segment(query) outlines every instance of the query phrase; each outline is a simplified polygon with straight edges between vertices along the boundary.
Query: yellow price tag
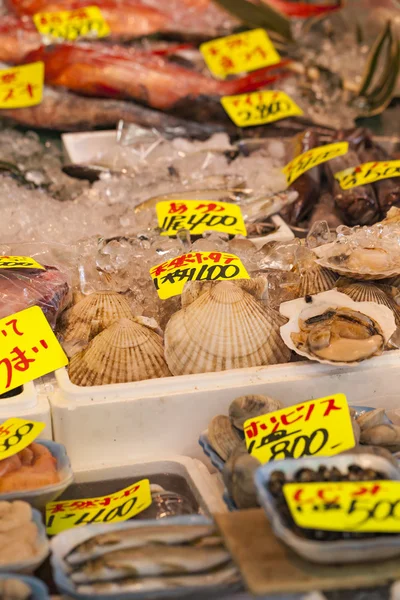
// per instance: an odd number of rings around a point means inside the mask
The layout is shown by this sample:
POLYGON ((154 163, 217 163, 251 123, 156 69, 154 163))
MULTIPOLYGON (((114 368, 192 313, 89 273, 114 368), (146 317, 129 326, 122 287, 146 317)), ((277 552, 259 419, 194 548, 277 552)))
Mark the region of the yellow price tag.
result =
POLYGON ((334 175, 335 179, 338 181, 341 188, 347 190, 359 186, 372 183, 380 180, 389 178, 400 177, 400 160, 394 160, 392 161, 372 162, 364 163, 356 167, 352 167, 339 172, 334 175))
POLYGON ((212 252, 194 252, 180 256, 155 266, 150 269, 150 274, 155 286, 160 299, 167 299, 182 293, 186 282, 196 280, 210 280, 214 281, 219 280, 224 281, 238 279, 251 279, 241 261, 236 255, 223 252, 214 251, 212 252))
POLYGON ((55 535, 65 530, 93 523, 116 523, 128 520, 132 518, 149 507, 152 503, 152 499, 149 479, 144 479, 117 492, 100 497, 84 499, 51 502, 46 505, 46 530, 48 535, 55 535))
POLYGON ((159 227, 163 230, 161 235, 170 236, 174 236, 179 229, 188 229, 192 235, 200 235, 205 231, 212 230, 226 233, 234 235, 239 234, 246 236, 247 234, 240 207, 232 203, 202 200, 184 200, 182 201, 164 201, 157 203, 156 210, 159 227))
POLYGON ((247 449, 253 455, 262 463, 289 458, 299 458, 303 456, 329 456, 334 455, 354 447, 355 443, 350 414, 345 394, 336 394, 331 396, 305 402, 263 415, 259 417, 248 419, 244 424, 244 430, 247 449))
POLYGON ((0 70, 0 109, 8 109, 21 108, 33 106, 41 103, 42 99, 44 80, 44 63, 41 61, 8 69, 0 70))
POLYGON ((38 307, 34 306, 4 318, 0 320, 0 394, 11 390, 68 364, 68 359, 52 330, 42 310, 38 307))
POLYGON ((87 37, 94 38, 101 38, 110 35, 110 29, 102 14, 100 9, 96 6, 89 6, 73 10, 53 12, 43 12, 37 13, 33 16, 33 20, 37 29, 41 35, 66 40, 73 41, 79 38, 83 38, 87 37))
POLYGON ((284 485, 283 492, 293 518, 296 524, 303 528, 336 531, 371 532, 400 532, 400 481, 376 481, 344 482, 331 482, 291 483, 284 485))
POLYGON ((45 427, 45 423, 32 421, 19 418, 11 418, 0 424, 0 461, 16 454, 28 446, 38 437, 45 427))
POLYGON ((217 78, 224 79, 230 75, 253 71, 261 68, 279 63, 281 59, 280 56, 274 47, 267 33, 264 29, 260 28, 212 40, 201 44, 199 48, 210 71, 217 78))
POLYGON ((45 268, 32 258, 24 256, 0 256, 0 269, 13 269, 17 268, 38 269, 45 270, 45 268))
POLYGON ((303 115, 303 111, 295 103, 285 92, 279 91, 264 91, 250 93, 231 96, 225 96, 221 98, 221 102, 225 110, 234 123, 240 127, 246 127, 266 124, 289 117, 303 115))
POLYGON ((288 186, 289 186, 304 173, 309 170, 336 157, 341 156, 347 153, 349 145, 348 142, 339 142, 312 149, 298 156, 285 166, 282 170, 286 177, 288 186))

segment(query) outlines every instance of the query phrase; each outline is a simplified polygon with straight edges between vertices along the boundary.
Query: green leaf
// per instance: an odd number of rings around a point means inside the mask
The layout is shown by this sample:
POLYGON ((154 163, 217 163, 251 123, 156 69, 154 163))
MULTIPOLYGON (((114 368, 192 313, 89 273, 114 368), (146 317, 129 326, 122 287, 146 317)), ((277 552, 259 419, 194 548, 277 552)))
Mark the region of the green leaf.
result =
POLYGON ((260 5, 253 4, 247 0, 213 0, 227 11, 248 25, 255 28, 259 27, 274 31, 280 34, 283 38, 292 41, 292 37, 290 24, 290 20, 278 11, 266 4, 260 5))

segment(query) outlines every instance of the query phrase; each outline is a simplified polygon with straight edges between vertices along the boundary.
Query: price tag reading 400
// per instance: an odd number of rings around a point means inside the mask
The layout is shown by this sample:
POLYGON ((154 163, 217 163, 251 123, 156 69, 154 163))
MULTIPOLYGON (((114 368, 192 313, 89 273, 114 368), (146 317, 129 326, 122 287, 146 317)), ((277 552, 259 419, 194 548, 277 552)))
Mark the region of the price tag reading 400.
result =
POLYGON ((160 298, 165 299, 182 294, 185 282, 196 280, 201 280, 224 281, 238 279, 248 279, 250 278, 240 259, 235 255, 223 252, 192 252, 194 253, 185 254, 153 267, 149 271, 160 298))
POLYGON ((107 496, 85 499, 54 502, 46 504, 46 530, 49 535, 55 535, 67 529, 93 523, 115 523, 128 520, 132 518, 149 507, 152 501, 149 479, 144 479, 107 496))
POLYGON ((292 406, 255 418, 248 419, 244 424, 244 431, 248 452, 253 455, 262 463, 289 458, 299 458, 303 456, 331 456, 354 447, 355 443, 350 414, 345 394, 335 394, 335 395, 305 402, 292 406))
POLYGON ((16 454, 32 443, 45 428, 45 423, 26 420, 18 418, 10 418, 1 425, 0 426, 0 461, 16 454))
POLYGON ((221 104, 236 126, 243 127, 261 125, 265 124, 293 116, 300 116, 304 113, 285 92, 264 90, 247 94, 243 94, 231 96, 225 96, 221 98, 221 104))
POLYGON ((200 45, 200 50, 212 74, 216 77, 224 79, 229 75, 252 71, 268 66, 276 64, 280 62, 280 57, 278 53, 275 49, 267 33, 264 29, 260 28, 212 40, 204 43, 200 45))
POLYGON ((157 203, 156 209, 159 227, 163 230, 161 235, 175 236, 178 229, 187 229, 194 235, 201 235, 204 231, 213 230, 234 235, 240 234, 246 236, 246 230, 240 207, 234 204, 226 202, 197 200, 188 200, 180 201, 164 201, 157 203))
POLYGON ((292 483, 284 485, 283 491, 291 513, 296 524, 303 528, 337 531, 370 532, 400 532, 400 481, 371 481, 349 482, 292 483))
POLYGON ((42 310, 38 307, 34 306, 4 318, 0 320, 0 394, 13 389, 68 364, 68 359, 52 330, 42 310))

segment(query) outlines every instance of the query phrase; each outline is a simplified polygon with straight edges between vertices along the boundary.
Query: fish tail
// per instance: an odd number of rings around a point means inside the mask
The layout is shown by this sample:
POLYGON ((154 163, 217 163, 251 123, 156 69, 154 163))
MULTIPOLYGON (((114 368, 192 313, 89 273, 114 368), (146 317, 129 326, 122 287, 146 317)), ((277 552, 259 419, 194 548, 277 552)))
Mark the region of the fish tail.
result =
POLYGON ((287 59, 280 62, 280 63, 263 68, 253 72, 243 77, 225 83, 227 88, 230 88, 229 94, 237 94, 255 91, 290 75, 290 72, 282 69, 284 67, 291 61, 287 59))

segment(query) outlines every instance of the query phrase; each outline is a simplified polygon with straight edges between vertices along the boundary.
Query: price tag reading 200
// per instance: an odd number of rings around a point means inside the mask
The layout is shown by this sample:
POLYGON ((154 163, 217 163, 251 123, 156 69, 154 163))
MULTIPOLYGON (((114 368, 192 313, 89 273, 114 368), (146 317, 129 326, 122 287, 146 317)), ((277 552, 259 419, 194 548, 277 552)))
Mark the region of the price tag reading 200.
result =
POLYGON ((45 427, 45 423, 40 422, 36 422, 18 418, 10 418, 1 425, 0 426, 0 461, 16 454, 32 443, 39 435, 45 427))
POLYGON ((150 269, 150 273, 159 296, 162 299, 167 299, 182 293, 186 282, 190 281, 199 280, 224 281, 238 279, 248 279, 250 278, 244 266, 241 261, 236 255, 228 253, 227 252, 194 252, 182 255, 161 264, 155 266, 150 269))
POLYGON ((303 456, 331 456, 354 447, 355 443, 350 414, 345 394, 335 394, 335 395, 309 401, 282 409, 256 418, 248 419, 244 424, 244 431, 248 452, 253 455, 262 463, 289 458, 299 458, 303 456))

